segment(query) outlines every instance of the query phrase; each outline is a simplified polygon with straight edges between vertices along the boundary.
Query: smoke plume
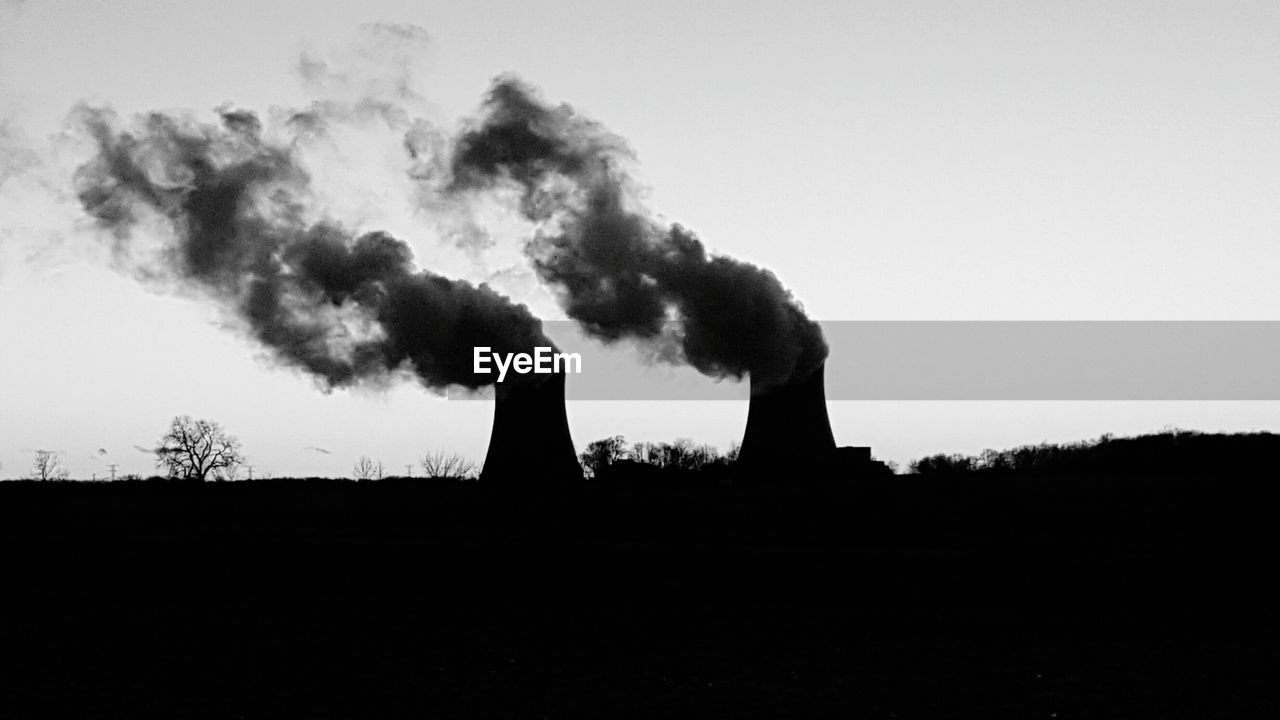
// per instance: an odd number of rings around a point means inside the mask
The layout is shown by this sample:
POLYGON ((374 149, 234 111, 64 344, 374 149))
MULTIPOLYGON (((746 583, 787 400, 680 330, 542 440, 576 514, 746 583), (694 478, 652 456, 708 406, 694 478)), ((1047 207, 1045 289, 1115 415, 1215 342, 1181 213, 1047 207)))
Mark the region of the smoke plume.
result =
POLYGON ((496 190, 513 182, 519 190, 520 211, 539 228, 525 247, 538 275, 558 293, 563 309, 591 335, 607 343, 626 338, 642 341, 660 357, 687 362, 713 378, 750 376, 754 385, 762 387, 802 377, 824 361, 828 348, 818 325, 807 317, 797 301, 768 270, 727 257, 710 254, 696 236, 684 227, 659 222, 636 201, 633 183, 623 168, 633 159, 624 141, 565 105, 551 106, 541 101, 529 87, 515 78, 502 77, 490 88, 480 118, 455 139, 448 192, 463 195, 496 190))
POLYGON ((103 228, 113 233, 122 256, 133 250, 141 223, 158 218, 170 231, 164 249, 140 270, 211 296, 277 360, 316 376, 329 388, 385 379, 401 371, 411 371, 428 388, 486 386, 493 378, 472 373, 472 347, 484 345, 498 352, 520 352, 551 344, 530 312, 484 285, 476 286, 416 268, 408 244, 382 231, 356 234, 329 219, 310 220, 307 199, 309 179, 296 160, 297 145, 269 141, 256 114, 237 110, 220 111, 220 124, 212 125, 154 112, 127 128, 107 109, 79 108, 77 117, 95 144, 96 154, 77 171, 77 191, 82 208, 103 228))

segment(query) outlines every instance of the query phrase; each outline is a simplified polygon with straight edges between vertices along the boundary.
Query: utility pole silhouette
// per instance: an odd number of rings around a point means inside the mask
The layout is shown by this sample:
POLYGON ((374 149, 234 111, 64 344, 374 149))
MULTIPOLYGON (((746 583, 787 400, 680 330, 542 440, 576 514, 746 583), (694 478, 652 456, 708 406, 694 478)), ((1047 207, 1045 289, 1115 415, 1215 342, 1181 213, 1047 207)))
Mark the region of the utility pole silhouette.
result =
POLYGON ((109 464, 109 468, 111 473, 111 481, 115 482, 116 476, 117 464, 109 464))

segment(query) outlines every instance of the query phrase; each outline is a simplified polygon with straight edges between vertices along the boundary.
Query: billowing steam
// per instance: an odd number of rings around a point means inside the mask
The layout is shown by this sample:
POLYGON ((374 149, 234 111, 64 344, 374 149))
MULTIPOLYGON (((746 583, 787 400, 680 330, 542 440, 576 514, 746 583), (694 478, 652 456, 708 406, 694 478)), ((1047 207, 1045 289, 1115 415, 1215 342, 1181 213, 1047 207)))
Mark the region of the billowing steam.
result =
POLYGON ((472 348, 483 344, 499 352, 527 352, 534 346, 552 346, 529 311, 483 285, 478 287, 416 268, 408 244, 381 231, 356 235, 333 221, 307 219, 308 178, 296 161, 294 145, 268 142, 259 119, 250 112, 223 110, 220 125, 207 125, 153 112, 134 127, 125 129, 111 112, 81 107, 77 116, 96 144, 96 155, 77 171, 77 191, 83 209, 116 237, 121 252, 131 251, 140 222, 159 217, 173 231, 157 261, 142 267, 144 273, 169 279, 212 296, 277 359, 320 378, 330 388, 366 380, 380 381, 399 371, 412 371, 426 387, 486 385, 493 379, 472 374, 472 348))
POLYGON ((632 158, 624 141, 565 105, 553 107, 541 102, 527 85, 511 77, 498 78, 487 97, 481 118, 457 138, 453 149, 449 192, 463 194, 496 189, 513 182, 520 190, 520 211, 539 228, 525 248, 539 276, 558 293, 565 311, 591 335, 608 343, 625 338, 646 342, 659 356, 686 361, 705 374, 718 377, 750 375, 754 386, 765 386, 802 377, 823 362, 828 350, 820 329, 771 272, 745 262, 710 254, 688 229, 658 221, 636 203, 624 165, 632 158))

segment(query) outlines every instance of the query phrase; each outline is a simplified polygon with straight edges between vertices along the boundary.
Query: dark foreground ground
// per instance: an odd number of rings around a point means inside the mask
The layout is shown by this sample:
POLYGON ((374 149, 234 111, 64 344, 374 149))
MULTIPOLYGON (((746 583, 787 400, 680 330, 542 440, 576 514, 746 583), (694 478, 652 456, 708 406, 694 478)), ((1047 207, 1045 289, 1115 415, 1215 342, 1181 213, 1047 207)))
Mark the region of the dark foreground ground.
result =
POLYGON ((1280 636, 1275 629, 1278 494, 1262 474, 1251 478, 875 479, 801 490, 730 487, 594 487, 570 497, 498 497, 473 483, 279 481, 196 486, 168 483, 0 485, 0 718, 721 718, 836 717, 1197 718, 1276 717, 1280 710, 1280 636))

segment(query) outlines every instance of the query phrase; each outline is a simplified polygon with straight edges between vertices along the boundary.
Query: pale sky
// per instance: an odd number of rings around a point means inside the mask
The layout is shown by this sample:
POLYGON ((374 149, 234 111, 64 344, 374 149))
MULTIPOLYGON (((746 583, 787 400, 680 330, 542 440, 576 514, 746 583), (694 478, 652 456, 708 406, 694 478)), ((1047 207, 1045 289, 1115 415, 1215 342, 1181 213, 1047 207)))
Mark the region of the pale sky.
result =
MULTIPOLYGON (((446 128, 474 112, 493 75, 511 71, 629 139, 654 210, 693 229, 712 249, 770 267, 817 319, 1041 320, 1280 319, 1280 6, 1273 2, 578 2, 311 2, 268 0, 223 3, 30 0, 0 5, 0 153, 11 169, 0 176, 0 478, 24 474, 34 448, 59 450, 74 475, 153 471, 151 459, 133 447, 153 444, 176 413, 216 419, 240 437, 258 475, 347 474, 359 455, 376 456, 397 472, 425 451, 448 447, 480 460, 486 448, 492 405, 436 400, 414 386, 322 394, 307 377, 270 365, 250 342, 218 326, 219 314, 201 301, 157 294, 111 269, 70 192, 69 171, 88 156, 63 123, 75 102, 109 104, 125 115, 152 109, 188 109, 206 119, 224 102, 262 112, 384 87, 402 58, 414 82, 413 110, 446 128), (424 40, 372 47, 358 26, 377 22, 416 25, 424 40), (304 50, 326 59, 348 79, 309 87, 295 70, 304 50)), ((1023 403, 833 402, 829 407, 837 440, 901 462, 925 454, 1155 430, 1167 425, 1208 430, 1280 429, 1280 407, 1273 403, 1023 403)), ((415 213, 393 134, 353 131, 323 164, 322 191, 336 216, 363 229, 386 228, 412 242, 422 264, 448 275, 490 281, 549 320, 563 316, 521 267, 515 236, 484 257, 469 257, 436 238, 431 219, 415 213)), ((576 444, 619 433, 634 441, 690 437, 724 447, 741 436, 745 403, 578 402, 568 408, 576 444)), ((830 375, 851 361, 832 356, 830 375)))

